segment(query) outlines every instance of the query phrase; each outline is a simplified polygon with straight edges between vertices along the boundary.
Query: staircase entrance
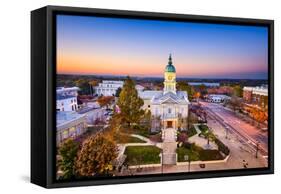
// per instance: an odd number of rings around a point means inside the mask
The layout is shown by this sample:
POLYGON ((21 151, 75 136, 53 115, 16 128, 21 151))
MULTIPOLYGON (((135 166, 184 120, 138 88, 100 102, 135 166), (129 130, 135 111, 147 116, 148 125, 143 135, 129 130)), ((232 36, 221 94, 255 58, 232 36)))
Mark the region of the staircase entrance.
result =
MULTIPOLYGON (((177 157, 176 152, 177 144, 176 140, 177 136, 177 130, 173 128, 162 129, 162 140, 163 138, 162 148, 163 152, 162 157, 162 164, 167 165, 175 165, 177 161, 177 157)), ((173 121, 168 121, 168 123, 173 121)))

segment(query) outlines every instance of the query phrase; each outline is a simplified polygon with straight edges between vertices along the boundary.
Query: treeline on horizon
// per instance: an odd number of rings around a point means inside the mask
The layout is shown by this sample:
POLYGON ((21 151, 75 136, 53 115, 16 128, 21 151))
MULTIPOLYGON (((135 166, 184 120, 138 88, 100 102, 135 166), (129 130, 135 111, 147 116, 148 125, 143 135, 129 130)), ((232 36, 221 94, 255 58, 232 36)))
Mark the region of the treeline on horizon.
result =
MULTIPOLYGON (((79 75, 61 74, 57 74, 56 81, 57 88, 58 87, 67 87, 78 86, 78 88, 80 84, 91 83, 94 85, 99 82, 103 80, 125 80, 127 76, 110 76, 88 75, 79 75)), ((176 81, 197 82, 220 83, 221 86, 229 86, 240 85, 241 87, 248 86, 258 86, 266 84, 268 84, 268 80, 254 79, 222 79, 216 78, 218 79, 204 78, 183 78, 181 77, 176 79, 178 80, 176 81)), ((156 77, 138 77, 132 76, 131 79, 132 79, 137 83, 147 82, 156 83, 162 83, 164 78, 156 77)))

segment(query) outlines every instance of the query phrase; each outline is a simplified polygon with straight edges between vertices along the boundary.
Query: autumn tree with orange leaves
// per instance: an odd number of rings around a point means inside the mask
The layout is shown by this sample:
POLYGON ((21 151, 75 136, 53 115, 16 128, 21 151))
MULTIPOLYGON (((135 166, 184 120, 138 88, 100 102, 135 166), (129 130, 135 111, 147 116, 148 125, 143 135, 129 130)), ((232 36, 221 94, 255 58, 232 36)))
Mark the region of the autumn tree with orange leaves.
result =
POLYGON ((79 151, 75 165, 76 172, 78 176, 82 176, 86 177, 93 176, 108 176, 112 175, 113 169, 113 164, 118 155, 118 150, 117 145, 113 139, 112 135, 99 133, 94 136, 92 136, 84 142, 80 151, 79 151))

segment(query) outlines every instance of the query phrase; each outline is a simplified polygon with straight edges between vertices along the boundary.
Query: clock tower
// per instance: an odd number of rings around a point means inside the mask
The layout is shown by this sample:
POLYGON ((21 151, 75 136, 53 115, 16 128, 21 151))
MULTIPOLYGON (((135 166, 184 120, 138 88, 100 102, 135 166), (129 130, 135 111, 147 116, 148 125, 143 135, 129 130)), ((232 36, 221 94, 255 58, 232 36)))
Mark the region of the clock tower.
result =
POLYGON ((167 92, 171 92, 175 94, 176 94, 176 70, 172 63, 172 58, 170 53, 168 64, 165 69, 164 78, 165 78, 164 83, 164 94, 169 93, 167 92))

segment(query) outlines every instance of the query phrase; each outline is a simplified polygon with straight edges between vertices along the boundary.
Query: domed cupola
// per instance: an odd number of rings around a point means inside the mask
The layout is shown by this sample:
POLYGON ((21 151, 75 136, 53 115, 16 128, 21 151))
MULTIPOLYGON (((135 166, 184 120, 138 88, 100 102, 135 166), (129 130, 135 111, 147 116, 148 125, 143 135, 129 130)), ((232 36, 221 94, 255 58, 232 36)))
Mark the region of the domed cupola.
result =
POLYGON ((172 58, 170 53, 169 58, 168 65, 166 66, 165 71, 166 72, 174 72, 175 74, 176 70, 172 63, 172 58))
POLYGON ((171 92, 175 94, 176 94, 176 70, 174 66, 172 64, 172 58, 170 53, 168 64, 165 68, 164 77, 164 94, 169 93, 167 92, 171 92))

